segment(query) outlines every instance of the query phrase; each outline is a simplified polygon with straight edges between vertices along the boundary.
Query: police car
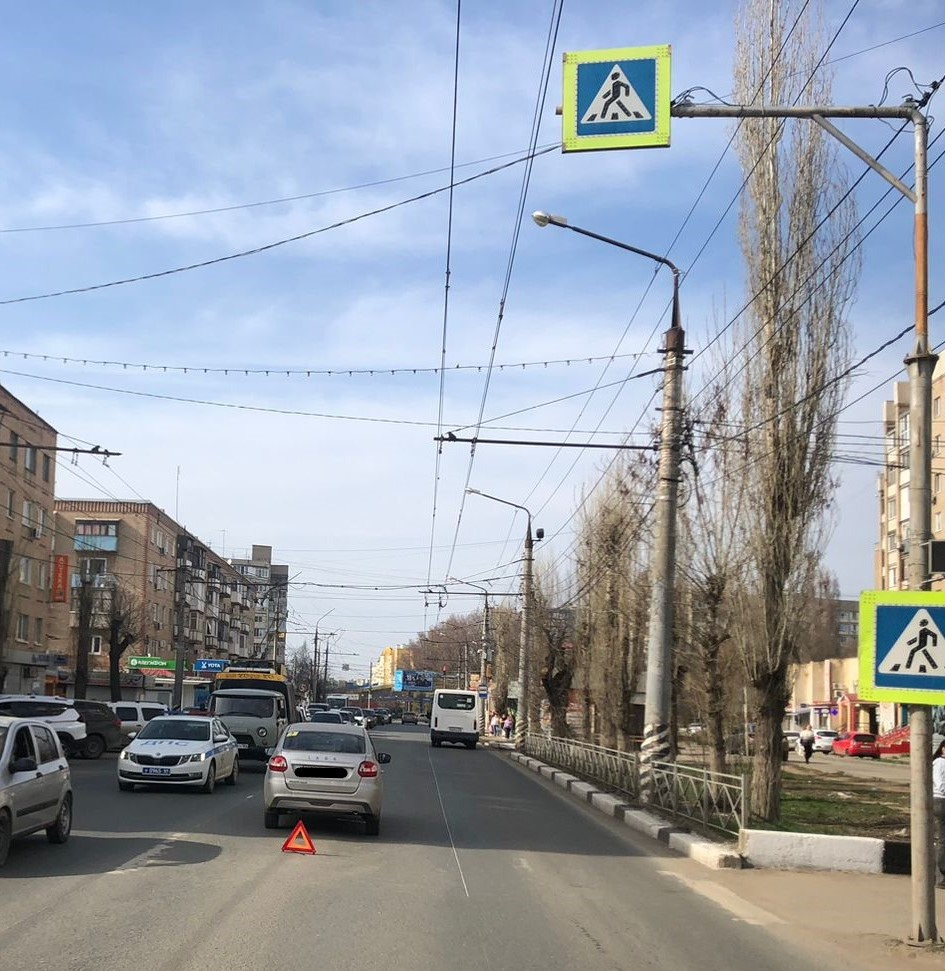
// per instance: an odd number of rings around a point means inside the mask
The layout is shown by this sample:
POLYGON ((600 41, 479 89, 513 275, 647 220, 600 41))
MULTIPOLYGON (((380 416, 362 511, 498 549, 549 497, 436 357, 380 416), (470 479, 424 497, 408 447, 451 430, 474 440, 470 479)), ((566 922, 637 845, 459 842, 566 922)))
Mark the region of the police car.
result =
POLYGON ((151 719, 121 752, 117 763, 118 787, 121 791, 131 791, 136 784, 188 786, 199 787, 205 792, 212 792, 218 780, 225 779, 231 786, 236 783, 239 772, 238 749, 236 740, 220 720, 212 717, 191 717, 170 715, 151 719))

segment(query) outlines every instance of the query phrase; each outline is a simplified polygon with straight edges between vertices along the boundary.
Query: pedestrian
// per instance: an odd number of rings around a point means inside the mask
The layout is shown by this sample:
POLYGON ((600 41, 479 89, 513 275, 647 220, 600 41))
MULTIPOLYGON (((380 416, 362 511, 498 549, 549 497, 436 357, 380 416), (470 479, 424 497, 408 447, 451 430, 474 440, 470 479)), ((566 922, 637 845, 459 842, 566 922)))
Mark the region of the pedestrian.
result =
POLYGON ((945 740, 939 735, 934 735, 933 740, 932 780, 933 816, 937 849, 936 859, 937 871, 936 887, 945 889, 945 740))
POLYGON ((804 755, 805 763, 809 763, 813 753, 813 749, 816 736, 812 727, 808 724, 800 733, 799 739, 804 755))
POLYGON ((497 737, 500 735, 501 725, 501 721, 497 711, 493 711, 490 721, 491 732, 492 736, 497 737))
POLYGON ((502 727, 504 732, 504 736, 506 739, 510 739, 514 723, 511 713, 506 713, 505 717, 502 723, 502 727))

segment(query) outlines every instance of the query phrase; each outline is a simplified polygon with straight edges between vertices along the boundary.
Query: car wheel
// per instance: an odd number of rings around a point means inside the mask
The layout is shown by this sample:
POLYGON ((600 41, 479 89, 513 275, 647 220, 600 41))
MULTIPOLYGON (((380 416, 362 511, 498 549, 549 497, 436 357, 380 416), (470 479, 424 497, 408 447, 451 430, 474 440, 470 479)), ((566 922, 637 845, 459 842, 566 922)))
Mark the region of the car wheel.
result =
POLYGON ((473 742, 470 742, 466 743, 466 747, 472 750, 476 749, 477 744, 474 740, 473 742))
POLYGON ((119 791, 124 792, 130 792, 134 790, 134 783, 125 782, 120 780, 118 782, 118 787, 119 791))
POLYGON ((12 820, 8 811, 4 810, 0 812, 0 867, 2 867, 7 858, 12 840, 12 820))
POLYGON ((240 770, 238 756, 234 760, 232 770, 230 774, 227 778, 227 784, 232 786, 235 785, 238 779, 240 770))
POLYGON ((274 811, 266 810, 264 813, 264 826, 268 829, 275 829, 279 828, 280 820, 279 813, 274 811))
POLYGON ((55 844, 63 844, 68 840, 72 826, 72 795, 67 793, 63 800, 54 823, 45 830, 48 842, 55 844))
POLYGON ((70 735, 64 734, 58 735, 64 754, 67 758, 71 758, 75 755, 76 747, 74 740, 70 735))
POLYGON ((368 816, 364 817, 365 829, 366 835, 373 836, 378 836, 380 831, 380 815, 376 816, 368 816))
POLYGON ((216 784, 216 775, 215 762, 211 761, 210 765, 208 769, 206 778, 200 790, 207 795, 214 791, 216 784))
POLYGON ((106 749, 104 739, 98 735, 89 735, 85 740, 82 751, 83 757, 92 760, 100 758, 106 749))

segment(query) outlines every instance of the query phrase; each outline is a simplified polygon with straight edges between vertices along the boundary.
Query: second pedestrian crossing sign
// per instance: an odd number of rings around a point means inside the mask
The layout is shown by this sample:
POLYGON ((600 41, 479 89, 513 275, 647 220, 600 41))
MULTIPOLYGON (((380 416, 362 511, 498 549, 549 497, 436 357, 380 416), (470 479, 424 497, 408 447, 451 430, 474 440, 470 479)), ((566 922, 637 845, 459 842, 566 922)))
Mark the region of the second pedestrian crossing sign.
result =
POLYGON ((859 625, 859 695, 866 700, 935 705, 945 704, 945 593, 906 591, 871 591, 861 594, 859 625))
POLYGON ((607 49, 564 54, 562 119, 563 123, 563 148, 564 152, 645 147, 667 147, 670 142, 670 46, 607 49))

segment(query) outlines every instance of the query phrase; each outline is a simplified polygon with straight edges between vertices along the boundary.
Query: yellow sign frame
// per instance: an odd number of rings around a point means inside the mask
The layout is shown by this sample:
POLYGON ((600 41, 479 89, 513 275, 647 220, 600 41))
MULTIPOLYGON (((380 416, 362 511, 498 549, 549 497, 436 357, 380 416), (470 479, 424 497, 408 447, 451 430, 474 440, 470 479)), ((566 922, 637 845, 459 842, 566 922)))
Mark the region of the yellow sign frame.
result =
POLYGON ((656 45, 641 47, 604 49, 578 52, 565 52, 563 58, 562 145, 563 152, 610 150, 636 148, 668 147, 670 143, 671 93, 671 45, 656 45), (654 106, 655 126, 652 132, 628 132, 596 135, 578 134, 578 82, 579 66, 585 64, 614 63, 645 60, 655 62, 655 102, 654 106))
POLYGON ((860 596, 858 660, 859 675, 858 696, 864 700, 905 704, 945 705, 945 690, 916 688, 876 686, 877 651, 876 636, 876 607, 887 606, 945 609, 945 592, 876 590, 862 592, 860 596))

